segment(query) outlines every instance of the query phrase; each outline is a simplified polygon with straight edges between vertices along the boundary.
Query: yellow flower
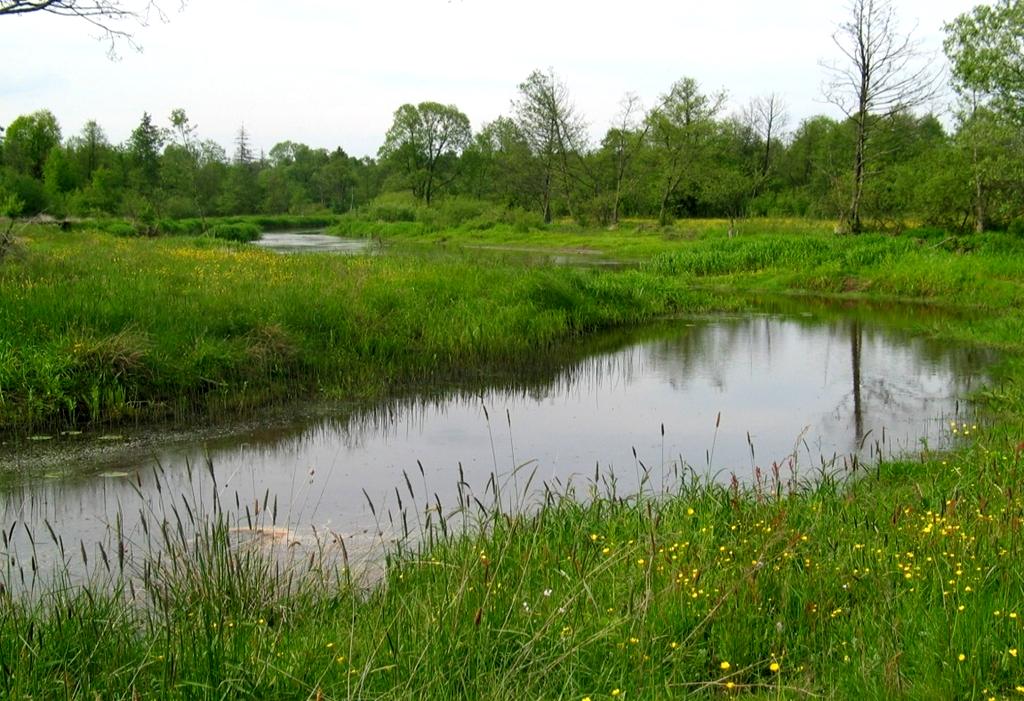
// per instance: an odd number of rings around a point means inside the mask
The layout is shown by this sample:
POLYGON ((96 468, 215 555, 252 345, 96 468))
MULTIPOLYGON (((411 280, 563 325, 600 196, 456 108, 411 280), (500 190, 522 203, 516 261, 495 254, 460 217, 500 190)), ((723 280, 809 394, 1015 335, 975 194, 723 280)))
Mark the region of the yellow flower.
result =
POLYGON ((728 661, 722 661, 719 666, 721 670, 726 670, 730 669, 731 665, 728 661))
POLYGON ((957 658, 959 662, 961 662, 965 661, 966 657, 967 656, 963 653, 960 653, 957 658))
POLYGON ((735 683, 731 681, 730 681, 725 684, 726 688, 730 690, 734 688, 735 687, 735 683))
POLYGON ((1018 655, 1018 649, 1016 648, 1010 648, 1008 652, 1012 657, 1016 658, 1018 655))
POLYGON ((616 688, 612 690, 611 695, 611 696, 616 697, 620 696, 622 691, 618 688, 616 688))
POLYGON ((779 672, 780 668, 780 666, 778 662, 773 661, 769 666, 770 671, 775 673, 779 672))
POLYGON ((587 696, 583 698, 582 701, 592 701, 591 697, 589 696, 587 696))

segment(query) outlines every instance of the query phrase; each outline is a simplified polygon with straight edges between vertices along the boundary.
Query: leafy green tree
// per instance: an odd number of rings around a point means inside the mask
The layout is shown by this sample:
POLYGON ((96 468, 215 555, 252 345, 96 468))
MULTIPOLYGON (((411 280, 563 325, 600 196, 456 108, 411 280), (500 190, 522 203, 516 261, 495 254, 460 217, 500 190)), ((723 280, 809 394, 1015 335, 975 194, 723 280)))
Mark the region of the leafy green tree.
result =
POLYGON ((131 174, 130 179, 132 185, 142 194, 147 196, 155 194, 160 181, 160 156, 165 140, 164 132, 154 124, 148 112, 144 112, 139 124, 132 132, 129 138, 126 150, 131 174))
POLYGON ((353 159, 346 154, 344 150, 339 147, 329 154, 326 161, 312 174, 311 182, 320 198, 320 204, 327 207, 336 212, 350 211, 356 204, 356 177, 354 171, 353 159))
POLYGON ((680 210, 679 198, 695 199, 700 189, 700 181, 704 174, 716 128, 715 119, 725 103, 725 93, 703 94, 696 80, 686 77, 675 82, 667 93, 661 96, 658 104, 647 116, 649 135, 654 151, 654 168, 659 186, 658 219, 661 224, 667 224, 673 213, 680 210))
POLYGON ((51 150, 44 167, 44 186, 52 204, 59 203, 63 205, 63 197, 81 184, 76 174, 73 163, 64 148, 60 146, 55 146, 51 150))
POLYGON ((946 36, 944 47, 951 64, 955 84, 962 93, 973 94, 976 99, 1011 117, 1017 122, 1024 122, 1024 3, 1020 0, 999 0, 995 5, 978 5, 971 12, 962 14, 945 26, 946 36))
POLYGON ((49 110, 40 110, 31 114, 18 117, 6 128, 4 142, 4 162, 17 172, 42 181, 44 165, 52 149, 61 143, 61 131, 56 118, 49 110))
POLYGON ((232 164, 228 171, 224 189, 221 198, 221 207, 226 214, 257 213, 262 197, 262 192, 259 180, 261 165, 256 159, 249 139, 249 135, 242 124, 234 142, 236 146, 232 164))
POLYGON ((1024 123, 1024 3, 1019 0, 1000 0, 994 5, 980 5, 945 26, 946 36, 944 47, 951 64, 955 87, 961 99, 957 143, 968 156, 974 227, 975 231, 983 231, 991 220, 1004 220, 1021 215, 1021 157, 1020 130, 1024 123))
POLYGON ((462 161, 463 181, 468 192, 476 197, 495 199, 507 207, 529 208, 543 200, 543 182, 544 176, 540 162, 534 157, 526 136, 515 121, 508 117, 501 116, 483 126, 463 155, 462 161))
POLYGON ((407 179, 415 195, 421 198, 429 206, 436 191, 449 186, 457 173, 458 157, 471 141, 472 135, 468 117, 452 105, 444 105, 434 102, 423 102, 418 105, 404 104, 396 110, 392 124, 385 137, 385 141, 379 152, 380 159, 393 167, 407 179))
POLYGON ((849 169, 848 163, 853 159, 853 135, 849 123, 841 123, 827 116, 817 116, 805 120, 799 125, 786 149, 780 154, 777 170, 781 190, 776 200, 779 213, 803 216, 838 216, 845 207, 845 202, 840 201, 842 177, 849 169))
POLYGON ((74 163, 79 177, 85 184, 91 180, 94 171, 102 165, 109 163, 112 153, 112 148, 103 130, 95 120, 88 120, 79 134, 70 138, 67 145, 69 157, 74 163))

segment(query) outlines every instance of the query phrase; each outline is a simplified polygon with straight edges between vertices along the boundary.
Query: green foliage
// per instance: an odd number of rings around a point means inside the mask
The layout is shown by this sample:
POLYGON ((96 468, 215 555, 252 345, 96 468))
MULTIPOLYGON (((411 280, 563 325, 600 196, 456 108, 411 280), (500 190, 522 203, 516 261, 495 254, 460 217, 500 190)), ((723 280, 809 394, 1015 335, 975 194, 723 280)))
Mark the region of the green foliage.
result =
POLYGON ((1024 47, 1021 43, 1021 37, 1024 32, 1024 4, 1017 0, 999 0, 993 5, 980 4, 969 12, 962 14, 946 25, 945 51, 952 65, 956 88, 962 93, 993 102, 996 107, 1019 122, 1024 119, 1024 47))
POLYGON ((254 223, 221 223, 210 227, 207 233, 216 238, 240 242, 250 242, 259 239, 262 231, 261 227, 254 223))

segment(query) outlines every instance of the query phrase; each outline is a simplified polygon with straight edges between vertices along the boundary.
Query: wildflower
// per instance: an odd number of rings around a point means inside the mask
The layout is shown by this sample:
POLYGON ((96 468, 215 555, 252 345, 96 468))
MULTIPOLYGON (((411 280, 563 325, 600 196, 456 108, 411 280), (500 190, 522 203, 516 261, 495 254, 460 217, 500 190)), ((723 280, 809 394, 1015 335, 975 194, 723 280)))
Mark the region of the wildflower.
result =
POLYGON ((964 662, 966 658, 966 656, 964 653, 960 653, 957 658, 959 662, 964 662))
POLYGON ((725 684, 727 689, 731 690, 735 687, 735 683, 731 681, 730 681, 725 684))
POLYGON ((620 696, 622 692, 619 688, 612 689, 611 696, 616 697, 620 696))
POLYGON ((1018 656, 1018 649, 1016 648, 1010 648, 1008 651, 1011 656, 1015 658, 1018 656))
POLYGON ((769 666, 770 671, 774 673, 778 673, 780 670, 780 664, 777 662, 773 661, 769 666))
POLYGON ((723 671, 727 670, 731 668, 731 664, 727 661, 723 660, 720 664, 720 669, 724 670, 723 671))
POLYGON ((587 697, 583 697, 582 701, 592 701, 591 697, 589 696, 585 696, 587 697))

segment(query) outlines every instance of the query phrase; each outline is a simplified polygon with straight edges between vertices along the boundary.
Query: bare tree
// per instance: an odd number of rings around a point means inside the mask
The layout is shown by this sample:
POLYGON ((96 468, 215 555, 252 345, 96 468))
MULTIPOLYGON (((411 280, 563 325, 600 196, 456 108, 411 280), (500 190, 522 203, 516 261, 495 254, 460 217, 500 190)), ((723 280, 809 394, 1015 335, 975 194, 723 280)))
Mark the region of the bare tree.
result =
POLYGON ((743 121, 763 142, 764 148, 760 163, 760 173, 761 180, 767 178, 771 167, 772 147, 780 141, 782 132, 788 123, 789 116, 785 102, 781 96, 776 93, 772 93, 768 95, 752 98, 743 112, 743 121))
POLYGON ((610 223, 613 228, 618 225, 620 204, 624 193, 635 184, 636 177, 630 175, 634 158, 643 146, 646 139, 649 126, 643 115, 643 106, 636 94, 628 92, 620 102, 620 110, 606 136, 603 145, 610 150, 613 158, 614 174, 614 190, 610 223))
MULTIPOLYGON (((63 0, 0 0, 0 16, 10 16, 41 12, 67 17, 75 17, 86 21, 100 31, 102 39, 108 42, 108 54, 112 57, 116 56, 116 48, 119 42, 125 42, 137 51, 139 47, 131 30, 132 26, 147 26, 153 18, 165 21, 166 16, 159 3, 153 0, 63 0)), ((180 0, 180 6, 184 6, 186 0, 180 0)))
POLYGON ((513 101, 513 109, 517 123, 535 155, 542 162, 544 174, 542 197, 542 205, 545 221, 551 221, 551 195, 555 175, 560 179, 570 217, 576 218, 573 201, 573 183, 577 176, 573 171, 574 163, 586 145, 586 124, 572 103, 566 86, 554 73, 552 68, 545 72, 536 70, 519 86, 520 98, 513 101))
POLYGON ((854 235, 862 231, 860 208, 870 157, 871 135, 879 121, 924 105, 936 97, 939 90, 939 74, 932 69, 931 56, 922 51, 920 43, 912 38, 912 33, 902 34, 899 29, 891 0, 851 0, 849 7, 849 20, 840 24, 832 39, 844 58, 839 61, 821 63, 829 75, 823 89, 825 98, 840 109, 853 124, 855 131, 855 148, 849 208, 844 217, 845 228, 854 235))

